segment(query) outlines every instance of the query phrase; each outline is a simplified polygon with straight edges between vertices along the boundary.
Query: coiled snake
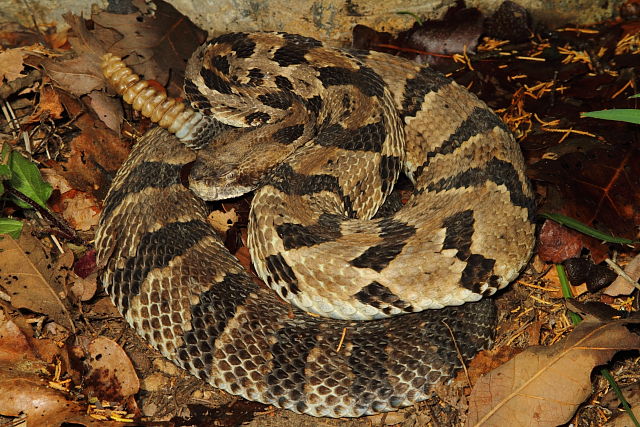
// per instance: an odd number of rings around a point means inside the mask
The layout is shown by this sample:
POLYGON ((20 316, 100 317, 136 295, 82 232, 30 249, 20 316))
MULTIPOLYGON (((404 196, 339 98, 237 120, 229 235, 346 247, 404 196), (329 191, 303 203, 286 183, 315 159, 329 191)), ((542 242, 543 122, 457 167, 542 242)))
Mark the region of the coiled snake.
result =
POLYGON ((177 136, 159 127, 141 137, 117 174, 106 199, 96 238, 102 283, 125 318, 150 343, 178 365, 211 384, 238 396, 317 416, 350 417, 392 410, 429 398, 433 384, 450 379, 462 363, 491 342, 496 312, 490 301, 472 302, 505 286, 516 277, 531 255, 534 239, 532 196, 519 149, 505 125, 476 97, 428 67, 380 53, 326 48, 314 39, 282 33, 236 33, 218 37, 196 50, 186 70, 185 92, 191 106, 168 98, 131 73, 117 57, 104 56, 103 71, 128 102, 177 136), (207 223, 207 209, 201 198, 230 198, 254 189, 249 228, 249 245, 256 272, 279 296, 299 307, 289 308, 275 294, 256 285, 207 223), (408 201, 393 216, 373 217, 402 171, 416 186, 408 201))

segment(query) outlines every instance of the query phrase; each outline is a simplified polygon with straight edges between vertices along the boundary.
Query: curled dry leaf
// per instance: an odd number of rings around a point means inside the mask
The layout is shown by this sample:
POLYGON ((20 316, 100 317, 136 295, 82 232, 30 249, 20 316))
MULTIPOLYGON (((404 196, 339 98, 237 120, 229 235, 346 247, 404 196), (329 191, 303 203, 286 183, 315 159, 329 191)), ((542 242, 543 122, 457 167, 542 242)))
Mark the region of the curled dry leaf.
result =
POLYGON ((66 291, 59 279, 66 276, 66 272, 62 272, 53 261, 51 253, 42 244, 39 240, 32 236, 28 229, 24 229, 18 241, 5 234, 0 240, 0 287, 11 299, 10 304, 16 308, 25 308, 37 313, 45 314, 59 324, 70 330, 74 330, 72 318, 66 302, 66 291))
POLYGON ((40 91, 40 99, 35 110, 27 120, 26 123, 32 123, 39 122, 43 116, 52 118, 53 119, 60 119, 64 110, 59 97, 55 89, 50 86, 43 86, 40 91))
POLYGON ((52 208, 55 212, 61 214, 64 219, 76 230, 86 231, 97 224, 101 210, 99 202, 92 194, 85 192, 73 189, 67 180, 53 169, 47 168, 41 170, 43 180, 50 184, 54 190, 58 190, 60 196, 54 200, 52 208))
POLYGON ((564 340, 548 347, 531 347, 516 356, 508 362, 481 378, 475 386, 469 400, 469 414, 466 426, 501 426, 510 425, 553 426, 568 422, 577 408, 591 393, 590 371, 596 366, 606 363, 617 351, 636 349, 640 347, 640 336, 628 330, 626 324, 640 322, 626 319, 607 323, 585 320, 564 340))

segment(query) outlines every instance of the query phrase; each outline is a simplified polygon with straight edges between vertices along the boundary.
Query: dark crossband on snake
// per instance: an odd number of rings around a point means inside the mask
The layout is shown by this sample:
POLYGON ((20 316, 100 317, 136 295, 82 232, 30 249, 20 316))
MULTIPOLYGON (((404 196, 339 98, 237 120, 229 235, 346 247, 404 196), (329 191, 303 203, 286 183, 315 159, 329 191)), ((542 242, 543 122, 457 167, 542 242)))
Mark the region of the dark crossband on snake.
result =
POLYGON ((117 174, 106 199, 96 237, 102 283, 121 313, 142 337, 180 367, 216 387, 245 398, 316 416, 354 417, 398 409, 432 397, 434 385, 450 380, 467 360, 492 343, 497 311, 488 296, 511 283, 526 264, 534 246, 534 203, 520 149, 504 123, 483 103, 463 88, 428 67, 382 53, 330 48, 311 38, 283 33, 231 33, 211 40, 195 51, 187 67, 184 88, 187 101, 171 99, 138 77, 119 59, 109 54, 103 56, 103 73, 127 102, 160 125, 140 138, 117 174), (272 290, 258 287, 208 223, 205 201, 235 197, 254 190, 249 218, 248 245, 257 274, 272 290), (375 216, 401 173, 413 183, 413 192, 401 208, 389 216, 375 216))

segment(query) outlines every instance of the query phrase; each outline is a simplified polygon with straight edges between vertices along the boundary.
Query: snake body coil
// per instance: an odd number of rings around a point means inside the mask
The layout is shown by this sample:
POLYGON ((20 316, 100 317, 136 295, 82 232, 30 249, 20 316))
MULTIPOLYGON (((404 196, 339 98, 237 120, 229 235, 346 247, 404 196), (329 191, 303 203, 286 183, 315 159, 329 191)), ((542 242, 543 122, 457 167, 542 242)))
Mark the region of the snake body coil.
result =
POLYGON ((103 284, 128 322, 169 359, 215 386, 246 398, 317 416, 359 416, 398 408, 429 398, 433 384, 449 379, 461 367, 457 351, 466 360, 491 342, 496 312, 490 300, 475 302, 512 282, 529 258, 534 240, 532 193, 525 177, 521 152, 503 123, 479 99, 427 67, 381 53, 330 49, 313 39, 282 33, 237 33, 216 37, 195 52, 187 68, 185 90, 190 107, 157 92, 112 56, 104 56, 104 73, 129 103, 177 136, 159 128, 151 130, 139 141, 117 175, 107 196, 96 239, 103 284), (232 197, 256 188, 250 215, 249 246, 257 274, 283 298, 298 306, 291 312, 273 293, 256 286, 206 222, 207 211, 202 199, 232 197), (401 171, 413 181, 415 190, 405 205, 391 217, 374 217, 401 171), (331 318, 311 316, 311 311, 331 318))

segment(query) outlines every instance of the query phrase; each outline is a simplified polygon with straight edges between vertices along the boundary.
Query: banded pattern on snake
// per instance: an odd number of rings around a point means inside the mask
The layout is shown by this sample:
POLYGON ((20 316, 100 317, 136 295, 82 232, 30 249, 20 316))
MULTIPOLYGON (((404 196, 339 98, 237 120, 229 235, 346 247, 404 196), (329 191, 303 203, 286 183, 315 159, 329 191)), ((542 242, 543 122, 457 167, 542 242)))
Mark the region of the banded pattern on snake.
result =
POLYGON ((96 239, 103 284, 128 322, 169 359, 215 386, 246 398, 317 416, 359 416, 399 408, 430 397, 432 385, 450 378, 461 365, 457 350, 465 361, 491 342, 496 311, 489 300, 475 301, 509 284, 526 264, 534 244, 533 200, 520 150, 503 123, 474 95, 427 67, 380 53, 327 48, 314 39, 283 33, 236 33, 218 37, 196 50, 186 70, 185 91, 191 107, 169 100, 138 79, 116 58, 105 56, 104 72, 128 101, 175 134, 158 127, 148 132, 136 145, 118 173, 107 196, 96 239), (256 286, 206 221, 207 211, 203 199, 233 197, 254 189, 248 243, 257 273, 279 296, 298 306, 290 309, 271 292, 256 286), (406 204, 390 217, 374 217, 402 171, 416 187, 406 204))

